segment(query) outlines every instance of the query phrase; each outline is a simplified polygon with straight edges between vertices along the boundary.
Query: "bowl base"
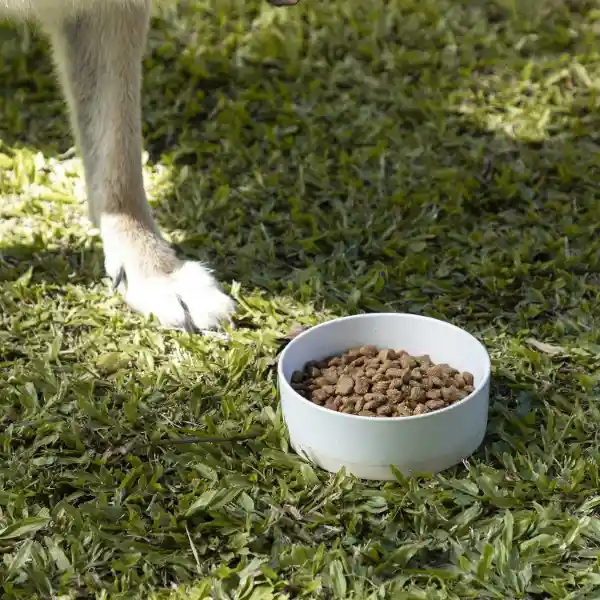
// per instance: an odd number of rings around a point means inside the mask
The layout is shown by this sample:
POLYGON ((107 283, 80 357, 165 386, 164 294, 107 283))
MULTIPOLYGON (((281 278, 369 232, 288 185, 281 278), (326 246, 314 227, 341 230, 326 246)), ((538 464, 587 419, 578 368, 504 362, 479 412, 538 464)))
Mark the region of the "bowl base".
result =
MULTIPOLYGON (((308 446, 301 446, 290 441, 291 448, 304 460, 322 469, 335 474, 343 468, 349 473, 360 479, 369 480, 392 481, 398 479, 389 465, 369 465, 352 463, 335 457, 316 452, 308 446)), ((434 475, 459 464, 468 458, 479 448, 483 439, 473 440, 470 452, 466 452, 461 456, 446 456, 432 464, 431 460, 427 461, 428 469, 424 465, 414 464, 409 467, 394 466, 403 476, 412 476, 422 474, 434 475)))

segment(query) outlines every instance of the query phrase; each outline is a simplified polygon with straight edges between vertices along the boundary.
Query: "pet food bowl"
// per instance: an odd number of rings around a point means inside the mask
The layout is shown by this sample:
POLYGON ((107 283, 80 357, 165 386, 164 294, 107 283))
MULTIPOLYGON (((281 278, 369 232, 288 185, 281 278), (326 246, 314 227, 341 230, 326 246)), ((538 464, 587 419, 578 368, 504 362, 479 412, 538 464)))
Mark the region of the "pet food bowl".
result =
POLYGON ((396 479, 392 466, 404 475, 436 473, 458 464, 475 452, 482 442, 487 428, 491 366, 489 356, 484 346, 468 332, 447 322, 424 316, 399 313, 377 313, 350 316, 332 320, 307 330, 290 342, 281 355, 278 365, 278 384, 284 420, 288 429, 292 448, 303 458, 329 472, 337 472, 344 466, 346 471, 361 479, 390 480, 396 479), (420 415, 404 417, 369 417, 337 412, 313 403, 300 395, 291 387, 291 378, 294 371, 302 370, 307 362, 320 360, 365 345, 375 345, 381 349, 404 350, 414 356, 429 354, 434 364, 445 363, 460 371, 469 371, 474 377, 474 391, 463 399, 442 409, 420 415))

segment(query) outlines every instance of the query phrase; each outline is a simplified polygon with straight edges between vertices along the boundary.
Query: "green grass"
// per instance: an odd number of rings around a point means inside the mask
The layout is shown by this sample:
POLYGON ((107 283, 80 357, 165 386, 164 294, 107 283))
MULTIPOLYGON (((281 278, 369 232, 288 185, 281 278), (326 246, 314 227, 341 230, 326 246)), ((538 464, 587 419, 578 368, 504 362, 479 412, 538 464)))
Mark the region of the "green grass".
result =
POLYGON ((294 9, 276 10, 261 1, 197 0, 157 11, 145 64, 144 114, 148 187, 159 223, 187 255, 208 259, 239 302, 238 327, 223 337, 166 332, 129 311, 103 278, 101 246, 86 222, 79 160, 66 153, 73 144, 44 41, 27 30, 6 25, 0 31, 0 576, 2 599, 276 600, 307 597, 320 600, 589 599, 600 598, 600 499, 599 406, 600 320, 600 4, 593 1, 356 0, 304 1, 294 9), (494 381, 488 437, 468 462, 439 475, 385 484, 363 483, 343 474, 333 477, 302 462, 290 451, 277 400, 272 366, 285 332, 295 323, 310 325, 335 315, 378 310, 411 311, 449 319, 480 337, 492 355, 494 381), (259 437, 232 443, 176 443, 182 437, 249 434, 259 437))

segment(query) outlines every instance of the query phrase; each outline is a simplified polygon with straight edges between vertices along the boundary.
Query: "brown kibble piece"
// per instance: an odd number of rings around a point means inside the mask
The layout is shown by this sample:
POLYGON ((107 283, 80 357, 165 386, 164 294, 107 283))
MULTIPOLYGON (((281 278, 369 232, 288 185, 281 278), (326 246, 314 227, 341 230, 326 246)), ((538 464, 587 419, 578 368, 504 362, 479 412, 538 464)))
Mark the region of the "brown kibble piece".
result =
POLYGON ((386 360, 381 363, 381 365, 378 370, 382 373, 385 373, 388 369, 393 368, 398 364, 391 360, 386 360))
POLYGON ((396 413, 400 416, 412 416, 413 414, 413 410, 405 404, 401 404, 396 407, 396 413))
POLYGON ((452 377, 456 374, 458 374, 458 370, 445 363, 438 364, 442 369, 444 373, 447 377, 452 377))
POLYGON ((362 410, 357 414, 360 416, 369 416, 367 417, 375 416, 376 413, 373 412, 369 410, 362 410))
POLYGON ((407 354, 403 354, 400 358, 400 362, 401 366, 405 369, 411 369, 417 366, 417 361, 412 357, 407 354))
POLYGON ((471 393, 474 391, 474 387, 471 385, 467 384, 464 389, 464 390, 470 394, 471 393))
POLYGON ((363 396, 359 395, 352 395, 350 396, 346 396, 342 398, 342 401, 344 405, 350 405, 355 406, 359 401, 363 400, 363 396))
POLYGON ((459 399, 458 389, 453 385, 451 386, 442 388, 442 397, 445 401, 450 403, 454 402, 459 399))
POLYGON ((363 395, 369 392, 370 384, 369 379, 364 376, 360 376, 355 379, 354 389, 355 393, 363 395))
POLYGON ((337 371, 334 367, 330 367, 322 372, 322 376, 325 381, 329 384, 334 385, 337 383, 339 376, 337 371))
POLYGON ((365 371, 365 376, 369 378, 371 378, 377 374, 377 369, 373 367, 367 367, 365 371))
POLYGON ((356 381, 357 379, 365 376, 365 369, 362 367, 350 367, 348 371, 348 374, 352 375, 356 381))
POLYGON ((446 403, 442 400, 438 399, 431 399, 433 400, 428 400, 424 405, 432 411, 438 410, 445 407, 446 403))
POLYGON ((414 368, 410 373, 410 378, 416 381, 421 381, 423 378, 423 374, 422 370, 418 368, 414 368))
POLYGON ((394 411, 393 407, 390 405, 383 405, 377 409, 377 414, 380 416, 392 416, 394 411))
POLYGON ((296 371, 292 374, 291 381, 292 384, 299 383, 303 382, 306 376, 304 372, 300 371, 296 371))
POLYGON ((402 388, 403 383, 402 379, 398 378, 397 378, 390 380, 389 388, 398 389, 398 390, 402 388))
POLYGON ((383 363, 386 361, 390 361, 394 360, 395 356, 395 352, 393 350, 389 349, 383 349, 378 353, 378 357, 381 362, 383 363))
POLYGON ((372 391, 376 393, 385 393, 389 387, 389 382, 387 381, 377 381, 372 387, 372 391))
POLYGON ((329 394, 322 389, 317 389, 311 393, 311 397, 312 401, 319 404, 323 404, 327 402, 330 397, 330 394, 329 394))
POLYGON ((405 376, 406 372, 404 369, 402 369, 395 367, 397 368, 389 368, 386 372, 386 376, 391 379, 393 379, 397 378, 403 380, 405 376))
POLYGON ((466 383, 464 379, 461 374, 459 374, 454 376, 454 381, 457 388, 461 389, 465 387, 466 383))
POLYGON ((395 404, 400 402, 404 396, 403 395, 399 390, 395 389, 388 389, 386 393, 387 397, 388 398, 390 402, 395 404))
POLYGON ((462 374, 462 378, 463 378, 467 386, 473 386, 474 384, 474 379, 473 375, 469 372, 463 372, 462 374))
POLYGON ((353 392, 354 388, 354 380, 351 376, 347 375, 342 375, 339 379, 336 386, 336 393, 345 396, 349 395, 353 392))
POLYGON ((413 411, 413 414, 416 415, 426 414, 426 413, 430 412, 430 409, 428 408, 423 404, 418 404, 413 411))
POLYGON ((444 373, 444 372, 443 368, 439 365, 431 365, 427 370, 427 375, 431 377, 443 377, 444 373))
POLYGON ((405 384, 409 383, 410 382, 411 374, 411 370, 409 369, 403 369, 402 372, 402 379, 405 384))
POLYGON ((379 395, 377 396, 379 397, 368 400, 364 405, 363 410, 372 410, 377 408, 385 404, 387 400, 385 396, 379 395))
POLYGON ((416 402, 421 402, 425 401, 426 397, 426 395, 425 391, 418 387, 413 387, 410 393, 410 397, 411 401, 416 402))
POLYGON ((440 377, 436 376, 430 376, 430 380, 433 387, 441 388, 444 386, 444 382, 440 377))
POLYGON ((432 389, 428 391, 427 390, 426 396, 428 399, 433 400, 437 400, 441 398, 442 397, 442 393, 440 389, 432 389))
POLYGON ((428 355, 422 355, 424 356, 415 357, 417 361, 421 366, 422 368, 426 369, 430 367, 433 363, 430 356, 428 355))
POLYGON ((360 348, 360 353, 364 356, 373 357, 377 355, 379 351, 378 350, 376 346, 372 345, 365 345, 360 348))

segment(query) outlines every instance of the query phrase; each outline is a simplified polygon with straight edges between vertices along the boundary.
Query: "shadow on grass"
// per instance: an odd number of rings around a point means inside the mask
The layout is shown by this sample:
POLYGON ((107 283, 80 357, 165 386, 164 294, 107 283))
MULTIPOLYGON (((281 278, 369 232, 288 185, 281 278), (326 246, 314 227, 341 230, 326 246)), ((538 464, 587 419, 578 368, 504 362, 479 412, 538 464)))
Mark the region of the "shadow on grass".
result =
MULTIPOLYGON (((419 312, 448 319, 488 337, 530 335, 574 337, 592 327, 600 268, 597 236, 598 124, 592 74, 576 61, 588 50, 584 18, 571 27, 579 34, 563 40, 551 21, 536 33, 521 30, 496 6, 452 9, 445 27, 440 27, 440 9, 429 3, 427 12, 399 10, 358 48, 352 39, 373 26, 369 20, 358 22, 364 9, 354 4, 353 24, 342 23, 335 7, 321 9, 319 30, 285 20, 266 27, 258 19, 249 37, 231 34, 232 44, 207 49, 182 22, 196 16, 188 9, 155 30, 145 68, 144 121, 151 164, 161 164, 169 173, 169 193, 158 195, 153 208, 160 224, 187 256, 208 261, 223 282, 239 281, 244 290, 261 290, 272 296, 287 294, 337 313, 379 310, 419 312), (454 45, 453 36, 467 42, 454 45)), ((17 40, 4 51, 3 108, 2 141, 8 148, 34 147, 50 156, 69 147, 68 124, 42 43, 35 42, 32 54, 22 56, 17 40)), ((34 277, 55 284, 94 281, 101 275, 101 249, 94 244, 83 253, 66 248, 53 252, 26 245, 1 248, 0 280, 17 277, 34 265, 34 277)), ((556 8, 559 25, 565 9, 556 8)))

